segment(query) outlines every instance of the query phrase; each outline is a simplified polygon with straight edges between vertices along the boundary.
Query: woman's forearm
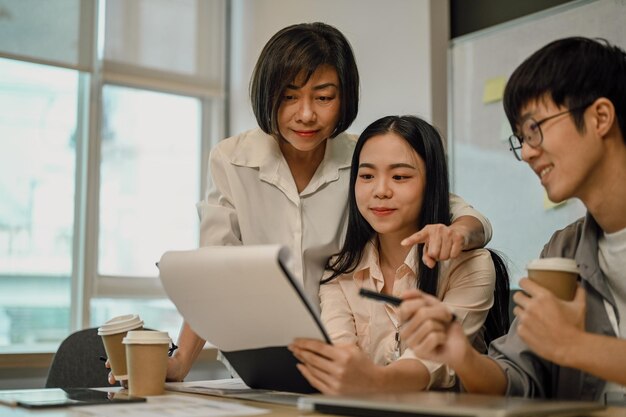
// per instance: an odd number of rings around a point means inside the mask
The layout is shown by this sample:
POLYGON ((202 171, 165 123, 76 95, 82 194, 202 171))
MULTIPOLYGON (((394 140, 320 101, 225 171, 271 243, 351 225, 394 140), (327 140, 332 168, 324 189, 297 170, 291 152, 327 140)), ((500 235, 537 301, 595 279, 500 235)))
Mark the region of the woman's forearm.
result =
POLYGON ((182 381, 187 375, 203 348, 205 341, 196 334, 185 321, 179 335, 178 342, 178 349, 175 351, 171 362, 176 365, 168 367, 168 374, 167 379, 174 381, 182 381))
POLYGON ((462 249, 467 250, 485 247, 485 232, 482 223, 475 217, 468 215, 457 218, 450 226, 451 228, 455 229, 465 237, 465 243, 462 249))

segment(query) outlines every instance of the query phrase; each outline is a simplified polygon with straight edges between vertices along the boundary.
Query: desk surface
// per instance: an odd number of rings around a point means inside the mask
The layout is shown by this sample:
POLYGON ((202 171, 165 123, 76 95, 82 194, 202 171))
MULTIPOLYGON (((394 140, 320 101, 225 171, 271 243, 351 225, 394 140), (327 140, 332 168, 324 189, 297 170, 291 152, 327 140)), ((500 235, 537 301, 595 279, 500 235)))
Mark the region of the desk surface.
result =
MULTIPOLYGON (((269 414, 263 414, 260 416, 293 417, 300 417, 304 416, 311 417, 328 417, 331 415, 325 414, 303 412, 295 407, 254 401, 238 400, 214 396, 195 394, 191 394, 176 392, 168 392, 167 395, 187 395, 199 398, 203 398, 227 402, 235 402, 249 406, 269 410, 269 414)), ((75 417, 80 415, 80 407, 56 408, 37 410, 31 410, 19 407, 9 407, 0 405, 0 416, 5 417, 26 417, 30 416, 49 417, 75 417)), ((610 407, 605 410, 581 415, 578 417, 626 417, 626 407, 610 407)), ((105 408, 110 406, 101 406, 105 408)))
MULTIPOLYGON (((269 413, 260 415, 260 417, 266 416, 289 417, 301 416, 305 413, 292 406, 253 401, 225 398, 224 397, 178 392, 166 392, 166 395, 176 395, 191 396, 197 398, 204 398, 215 401, 232 402, 245 405, 252 407, 265 409, 270 411, 269 413)), ((10 407, 0 404, 0 417, 28 417, 32 416, 47 417, 70 417, 85 416, 79 412, 82 407, 71 407, 40 409, 38 410, 19 407, 10 407)), ((324 414, 312 413, 306 413, 306 416, 314 417, 329 416, 324 414)), ((99 407, 114 407, 114 405, 104 405, 99 407)), ((128 407, 132 407, 135 404, 129 404, 128 407)), ((618 417, 626 417, 625 415, 618 417)))

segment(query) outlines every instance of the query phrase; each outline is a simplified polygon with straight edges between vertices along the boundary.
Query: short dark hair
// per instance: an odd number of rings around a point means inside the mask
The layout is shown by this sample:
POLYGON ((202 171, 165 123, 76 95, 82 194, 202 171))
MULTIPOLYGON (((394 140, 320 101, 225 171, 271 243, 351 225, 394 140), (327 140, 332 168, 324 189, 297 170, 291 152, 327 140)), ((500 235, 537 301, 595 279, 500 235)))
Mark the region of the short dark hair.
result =
MULTIPOLYGON (((388 133, 394 133, 406 140, 423 160, 425 165, 426 182, 421 210, 417 226, 419 230, 429 224, 440 224, 450 225, 449 183, 446 158, 441 137, 434 127, 419 117, 409 116, 387 116, 377 120, 368 126, 360 136, 355 147, 352 160, 348 203, 349 207, 348 224, 344 245, 334 261, 328 264, 327 269, 333 271, 332 276, 321 283, 327 282, 340 275, 354 271, 361 259, 367 242, 374 237, 375 232, 358 210, 355 193, 355 185, 358 175, 360 154, 364 145, 370 138, 388 133)), ((432 269, 426 267, 422 260, 423 244, 418 246, 418 288, 432 295, 436 295, 438 282, 438 266, 432 269)))
POLYGON ((272 37, 264 47, 256 64, 250 84, 250 94, 253 110, 259 126, 264 132, 276 136, 280 135, 277 120, 277 114, 285 88, 303 71, 306 83, 315 70, 322 65, 329 65, 337 71, 340 84, 340 115, 336 128, 331 137, 334 137, 343 132, 351 125, 358 113, 359 90, 359 76, 353 52, 349 42, 339 30, 327 24, 317 22, 292 25, 281 30, 272 37))
POLYGON ((583 116, 585 108, 599 98, 604 97, 613 103, 621 133, 626 135, 626 54, 623 49, 611 44, 604 39, 593 39, 582 37, 570 37, 553 41, 531 55, 513 72, 505 88, 503 103, 505 112, 513 130, 519 125, 522 108, 530 102, 548 95, 557 106, 564 106, 570 109, 581 108, 571 113, 578 131, 584 131, 584 121, 583 116))

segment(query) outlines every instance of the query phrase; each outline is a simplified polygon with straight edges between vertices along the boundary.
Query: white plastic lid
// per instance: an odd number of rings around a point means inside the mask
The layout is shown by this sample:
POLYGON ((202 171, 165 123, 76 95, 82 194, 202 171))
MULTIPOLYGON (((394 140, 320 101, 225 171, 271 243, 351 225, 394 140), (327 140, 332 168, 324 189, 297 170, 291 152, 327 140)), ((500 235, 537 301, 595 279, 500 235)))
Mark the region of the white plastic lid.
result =
POLYGON ((136 329, 143 326, 143 322, 138 315, 134 314, 130 314, 128 315, 124 315, 113 318, 108 321, 100 327, 98 329, 98 335, 103 336, 107 336, 124 332, 131 330, 136 329))
POLYGON ((122 341, 123 344, 170 344, 171 340, 167 332, 146 330, 135 330, 133 331, 129 331, 122 341))
POLYGON ((529 262, 527 266, 527 270, 534 270, 557 271, 562 271, 574 273, 579 274, 579 270, 575 260, 567 258, 551 257, 553 258, 542 258, 533 260, 529 262))

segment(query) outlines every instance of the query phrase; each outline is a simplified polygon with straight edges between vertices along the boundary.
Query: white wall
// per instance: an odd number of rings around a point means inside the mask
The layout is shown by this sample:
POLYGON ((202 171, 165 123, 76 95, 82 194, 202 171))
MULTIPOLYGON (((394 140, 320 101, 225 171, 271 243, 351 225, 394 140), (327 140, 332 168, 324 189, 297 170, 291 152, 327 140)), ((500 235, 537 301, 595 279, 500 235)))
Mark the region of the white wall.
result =
POLYGON ((446 52, 449 29, 448 0, 232 0, 231 71, 230 133, 234 134, 256 126, 248 94, 249 81, 254 65, 263 46, 276 31, 293 23, 321 21, 335 26, 345 34, 354 50, 361 78, 361 96, 359 116, 348 131, 359 133, 370 123, 380 117, 390 114, 417 114, 432 122, 444 133, 446 129, 446 101, 447 93, 446 52))

